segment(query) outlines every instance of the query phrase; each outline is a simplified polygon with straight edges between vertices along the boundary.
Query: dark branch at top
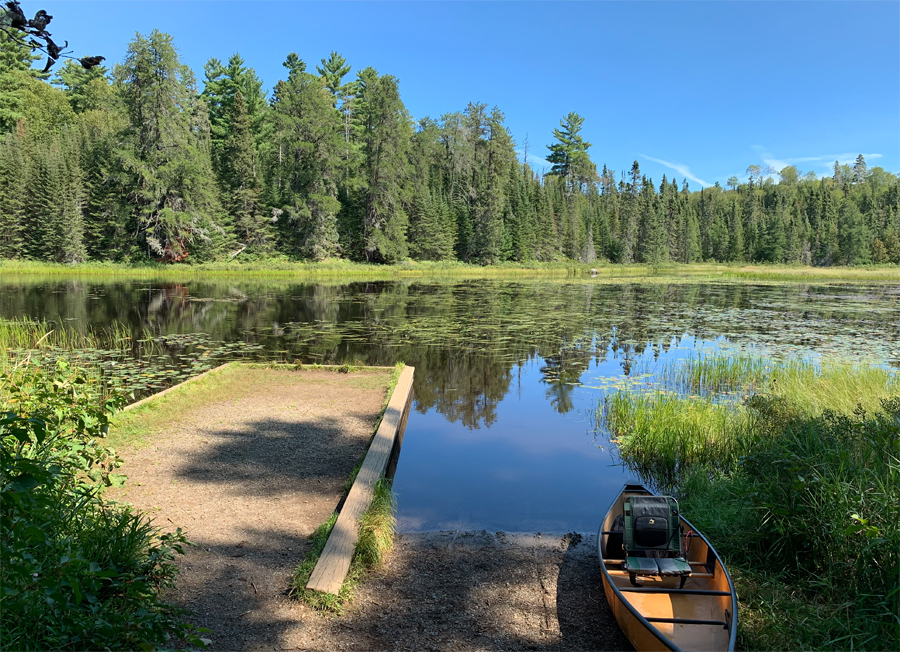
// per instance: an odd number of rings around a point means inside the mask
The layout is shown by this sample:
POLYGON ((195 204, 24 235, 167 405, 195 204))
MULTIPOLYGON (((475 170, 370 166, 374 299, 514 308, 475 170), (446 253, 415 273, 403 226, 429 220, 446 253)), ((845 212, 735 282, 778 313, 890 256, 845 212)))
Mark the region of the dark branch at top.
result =
POLYGON ((40 51, 47 55, 47 59, 43 72, 48 72, 59 58, 67 58, 79 61, 83 68, 88 70, 99 64, 105 59, 101 56, 91 56, 79 58, 70 55, 71 51, 67 51, 68 40, 61 47, 52 39, 52 35, 46 29, 53 17, 42 9, 37 11, 34 18, 28 19, 22 10, 18 0, 7 0, 0 12, 0 30, 13 40, 29 48, 33 51, 40 51))

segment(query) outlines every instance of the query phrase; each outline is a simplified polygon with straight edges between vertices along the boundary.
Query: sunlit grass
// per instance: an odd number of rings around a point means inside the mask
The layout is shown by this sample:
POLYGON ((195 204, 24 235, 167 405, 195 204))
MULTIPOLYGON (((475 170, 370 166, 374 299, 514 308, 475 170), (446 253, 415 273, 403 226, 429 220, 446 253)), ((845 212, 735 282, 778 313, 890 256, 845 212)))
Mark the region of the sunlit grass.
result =
POLYGON ((608 428, 626 465, 665 491, 678 493, 684 513, 711 540, 732 572, 740 599, 739 642, 744 649, 897 649, 900 639, 900 403, 900 385, 894 372, 878 366, 792 360, 785 361, 719 355, 693 358, 658 373, 663 390, 651 394, 635 386, 610 395, 601 406, 602 421, 608 428))
POLYGON ((884 367, 863 363, 854 364, 827 360, 819 364, 807 359, 777 360, 756 355, 715 353, 695 356, 663 366, 655 375, 663 388, 686 395, 746 397, 758 393, 779 397, 790 402, 803 413, 812 416, 820 414, 826 409, 849 414, 859 406, 869 411, 879 409, 881 400, 900 391, 900 380, 895 372, 884 367))
POLYGON ((358 585, 368 571, 380 566, 388 552, 392 549, 395 524, 396 499, 391 490, 391 482, 383 477, 375 485, 372 503, 360 519, 360 530, 349 572, 341 587, 338 595, 307 589, 306 586, 337 519, 337 514, 333 514, 327 521, 318 527, 310 537, 311 548, 304 559, 295 570, 290 581, 290 594, 319 611, 341 613, 352 598, 358 585))
POLYGON ((283 258, 242 262, 218 262, 168 265, 157 263, 131 264, 96 262, 69 265, 31 261, 0 260, 0 274, 10 277, 36 275, 55 277, 106 277, 126 279, 188 279, 194 277, 228 277, 239 275, 246 277, 305 277, 324 280, 338 278, 359 279, 426 278, 499 278, 536 277, 602 280, 615 279, 645 280, 676 279, 721 280, 800 281, 831 280, 900 281, 900 270, 897 266, 825 267, 699 263, 692 264, 626 265, 597 262, 590 264, 575 261, 527 262, 507 262, 491 266, 473 265, 456 261, 428 262, 407 261, 392 265, 377 265, 334 259, 318 262, 294 261, 283 258), (596 275, 590 278, 591 269, 596 275))
POLYGON ((605 402, 603 419, 616 440, 618 449, 623 458, 634 460, 642 473, 655 477, 676 474, 683 467, 732 459, 735 453, 738 439, 747 433, 749 426, 749 416, 747 410, 705 400, 691 400, 668 394, 638 394, 626 391, 619 391, 609 396, 605 402))

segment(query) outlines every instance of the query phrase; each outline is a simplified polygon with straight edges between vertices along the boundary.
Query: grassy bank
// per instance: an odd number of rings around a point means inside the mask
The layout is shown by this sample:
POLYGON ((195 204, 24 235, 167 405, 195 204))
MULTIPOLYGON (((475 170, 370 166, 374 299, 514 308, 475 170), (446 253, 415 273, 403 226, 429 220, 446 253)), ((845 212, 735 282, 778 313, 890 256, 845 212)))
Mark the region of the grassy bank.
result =
POLYGON ((900 281, 900 266, 824 267, 773 265, 707 264, 621 265, 598 262, 591 264, 568 261, 557 262, 507 263, 491 266, 482 266, 456 262, 408 262, 392 265, 375 265, 336 259, 317 263, 276 260, 243 263, 231 262, 168 265, 152 263, 137 265, 113 263, 88 263, 69 265, 28 261, 0 260, 0 276, 11 278, 26 276, 139 280, 251 277, 255 279, 274 278, 290 278, 368 280, 405 278, 591 278, 590 270, 597 270, 596 279, 640 279, 681 278, 705 280, 815 281, 819 280, 900 281))
POLYGON ((769 360, 714 357, 694 359, 659 372, 664 391, 653 393, 626 390, 610 396, 602 407, 602 420, 616 439, 619 453, 626 465, 680 496, 684 513, 710 538, 733 572, 741 602, 740 643, 746 649, 897 649, 900 641, 900 402, 900 388, 896 376, 878 367, 835 365, 816 366, 804 361, 773 362, 769 360))

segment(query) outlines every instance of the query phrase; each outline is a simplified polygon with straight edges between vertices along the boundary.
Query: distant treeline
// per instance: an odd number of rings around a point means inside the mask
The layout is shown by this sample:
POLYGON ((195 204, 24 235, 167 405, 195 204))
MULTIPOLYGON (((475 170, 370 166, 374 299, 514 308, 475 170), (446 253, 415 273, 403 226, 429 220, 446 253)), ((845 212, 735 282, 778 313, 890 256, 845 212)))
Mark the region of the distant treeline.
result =
POLYGON ((599 172, 580 133, 584 118, 571 112, 554 132, 545 175, 520 162, 502 111, 473 102, 462 111, 413 121, 400 98, 398 79, 368 67, 348 81, 349 65, 335 52, 312 70, 294 53, 287 55, 285 75, 268 98, 258 77, 239 56, 207 62, 202 93, 191 70, 180 62, 170 36, 156 31, 133 39, 122 63, 108 70, 99 65, 88 71, 69 60, 51 80, 32 66, 31 50, 0 33, 0 257, 72 262, 87 260, 237 260, 283 256, 293 259, 345 258, 364 261, 459 260, 476 263, 570 259, 586 262, 741 261, 826 265, 900 262, 900 180, 880 168, 868 169, 861 155, 854 166, 835 164, 834 176, 818 179, 789 167, 778 172, 749 167, 749 181, 693 191, 663 177, 659 186, 642 174, 637 162, 619 178, 605 165, 599 172))

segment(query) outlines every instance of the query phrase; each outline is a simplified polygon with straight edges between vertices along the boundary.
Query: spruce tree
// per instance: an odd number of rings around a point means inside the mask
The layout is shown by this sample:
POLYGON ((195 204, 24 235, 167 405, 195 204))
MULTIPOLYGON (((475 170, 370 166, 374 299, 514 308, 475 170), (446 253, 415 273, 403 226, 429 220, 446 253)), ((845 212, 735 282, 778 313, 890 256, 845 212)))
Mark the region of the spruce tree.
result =
POLYGON ((28 197, 29 163, 25 153, 25 138, 23 134, 13 133, 0 137, 0 259, 11 259, 20 258, 25 255, 25 240, 26 198, 28 197))
POLYGON ((43 141, 35 148, 36 158, 33 175, 30 186, 28 213, 29 253, 36 258, 62 263, 76 263, 85 261, 83 219, 84 193, 82 172, 78 163, 77 141, 74 133, 67 131, 55 138, 43 141))
POLYGON ((124 189, 132 204, 140 232, 140 241, 149 256, 168 261, 184 260, 192 247, 209 252, 222 242, 222 227, 213 220, 219 210, 209 153, 204 141, 208 128, 204 105, 197 100, 193 74, 179 59, 170 35, 155 30, 148 36, 139 35, 130 43, 124 63, 115 69, 115 75, 130 122, 125 134, 126 146, 121 152, 123 168, 129 178, 124 189))
POLYGON ((408 255, 407 234, 408 218, 405 208, 410 171, 406 157, 412 132, 411 121, 400 97, 398 80, 390 75, 378 75, 373 71, 361 71, 361 107, 358 114, 360 120, 364 178, 364 211, 363 218, 366 259, 371 262, 397 262, 408 255))
POLYGON ((238 239, 254 253, 265 253, 268 249, 271 238, 269 226, 270 222, 262 209, 259 182, 256 173, 256 153, 245 103, 242 92, 237 89, 234 100, 229 107, 230 132, 222 146, 221 176, 228 193, 226 203, 232 215, 232 220, 238 239))
POLYGON ((844 264, 853 265, 864 264, 870 262, 872 236, 856 204, 846 199, 841 205, 838 223, 838 229, 840 253, 844 264))

